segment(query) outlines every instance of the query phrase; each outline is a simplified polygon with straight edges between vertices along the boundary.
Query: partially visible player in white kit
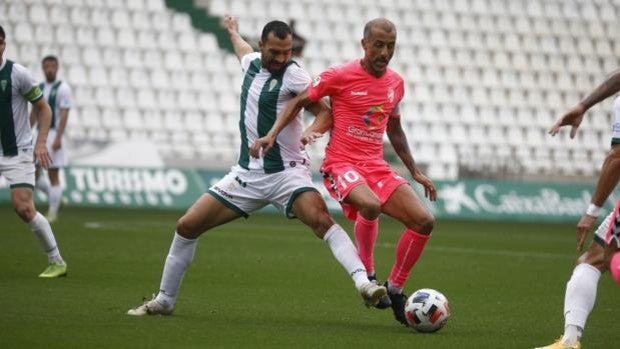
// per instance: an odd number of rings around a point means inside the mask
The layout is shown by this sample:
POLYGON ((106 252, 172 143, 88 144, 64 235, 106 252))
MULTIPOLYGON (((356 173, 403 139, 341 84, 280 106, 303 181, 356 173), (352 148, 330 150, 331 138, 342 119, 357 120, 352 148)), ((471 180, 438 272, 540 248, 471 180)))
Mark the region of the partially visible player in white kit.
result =
POLYGON ((1 58, 6 46, 4 29, 0 25, 0 174, 6 179, 10 188, 12 205, 19 217, 26 223, 37 238, 40 245, 48 257, 49 266, 39 276, 45 278, 52 278, 66 275, 66 265, 61 256, 53 233, 49 223, 44 216, 37 212, 32 198, 35 181, 35 159, 44 169, 50 165, 51 160, 45 143, 51 118, 51 111, 43 96, 42 92, 34 80, 31 73, 24 67, 7 59, 1 58), (28 110, 28 102, 32 103, 34 108, 40 109, 40 118, 41 126, 35 143, 33 145, 33 136, 29 121, 28 110))
MULTIPOLYGON (((50 223, 54 222, 57 218, 59 208, 62 196, 62 187, 60 183, 60 170, 66 166, 67 162, 64 144, 64 136, 70 109, 72 105, 72 96, 70 87, 66 81, 57 80, 57 75, 59 67, 59 63, 57 57, 53 56, 46 56, 42 61, 42 66, 45 76, 45 82, 39 84, 52 111, 52 118, 47 141, 48 150, 52 159, 52 164, 47 170, 49 181, 38 167, 37 174, 36 189, 43 191, 48 196, 48 209, 47 218, 50 223)), ((30 118, 32 127, 37 122, 36 108, 33 108, 30 118)))
MULTIPOLYGON (((565 325, 563 335, 554 343, 536 349, 581 349, 581 340, 587 319, 594 306, 595 302, 598 284, 601 274, 609 269, 611 258, 614 253, 620 249, 620 200, 617 200, 614 209, 597 228, 594 238, 586 252, 578 258, 577 264, 566 287, 564 309, 565 325)), ((604 161, 591 203, 577 225, 577 247, 580 251, 589 232, 597 220, 603 205, 620 180, 620 96, 614 101, 611 144, 611 148, 604 161)), ((599 102, 620 91, 620 70, 618 70, 579 103, 560 118, 550 130, 550 134, 554 135, 558 133, 560 128, 564 126, 571 126, 570 138, 574 137, 586 111, 599 102)))
MULTIPOLYGON (((199 236, 211 229, 242 217, 247 218, 249 214, 271 204, 288 218, 297 218, 309 227, 315 235, 326 242, 336 259, 348 273, 368 307, 376 305, 387 292, 386 288, 370 282, 363 264, 350 237, 330 216, 325 202, 312 183, 307 154, 299 148, 303 126, 300 110, 295 121, 283 129, 271 151, 257 158, 249 157, 249 146, 271 129, 279 113, 292 98, 303 91, 311 81, 310 76, 291 59, 292 43, 292 34, 288 25, 280 21, 269 22, 264 27, 259 44, 260 53, 255 53, 250 45, 239 36, 237 22, 232 16, 224 16, 224 22, 243 72, 239 122, 241 145, 238 162, 229 173, 200 197, 178 222, 170 250, 165 263, 159 292, 154 298, 127 312, 134 316, 172 314, 182 279, 193 258, 199 236)), ((328 112, 327 106, 320 103, 314 103, 307 108, 314 114, 328 112)))

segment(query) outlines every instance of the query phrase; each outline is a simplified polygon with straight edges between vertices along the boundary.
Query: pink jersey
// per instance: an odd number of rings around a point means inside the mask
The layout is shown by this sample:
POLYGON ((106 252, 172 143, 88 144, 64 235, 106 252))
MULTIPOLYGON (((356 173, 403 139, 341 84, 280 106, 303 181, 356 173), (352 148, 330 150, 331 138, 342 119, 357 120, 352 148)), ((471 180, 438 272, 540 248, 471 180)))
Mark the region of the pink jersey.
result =
POLYGON ((329 143, 326 149, 326 161, 344 161, 353 162, 383 159, 383 138, 389 118, 400 118, 398 106, 404 94, 404 82, 400 75, 388 68, 385 74, 378 78, 371 75, 364 70, 359 59, 326 70, 308 87, 307 93, 310 100, 317 101, 323 97, 330 96, 334 122, 329 143))

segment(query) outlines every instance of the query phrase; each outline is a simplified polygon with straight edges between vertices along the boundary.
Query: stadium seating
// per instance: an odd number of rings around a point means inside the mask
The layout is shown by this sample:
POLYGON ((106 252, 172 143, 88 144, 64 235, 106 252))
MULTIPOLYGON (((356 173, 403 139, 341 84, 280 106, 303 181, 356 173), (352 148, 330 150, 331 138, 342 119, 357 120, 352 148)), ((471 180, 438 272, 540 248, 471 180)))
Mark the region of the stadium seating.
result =
MULTIPOLYGON (((248 0, 195 0, 196 4, 212 15, 234 14, 239 18, 241 34, 255 43, 265 22, 272 19, 296 19, 298 31, 308 40, 303 63, 313 75, 332 65, 361 56, 359 42, 365 22, 380 15, 390 18, 398 27, 398 47, 391 66, 405 77, 407 92, 402 107, 403 121, 415 158, 435 179, 448 179, 485 170, 488 176, 593 176, 608 145, 611 100, 595 108, 593 121, 584 123, 581 136, 569 142, 564 135, 551 140, 545 131, 557 117, 620 64, 620 38, 617 34, 620 2, 616 0, 577 1, 541 0, 524 2, 505 0, 396 0, 388 1, 274 0, 267 2, 248 0)), ((206 167, 231 166, 238 150, 239 66, 232 54, 219 48, 214 34, 194 30, 189 16, 166 8, 164 0, 98 1, 8 0, 0 4, 0 21, 8 32, 7 56, 29 67, 41 79, 40 60, 44 54, 58 54, 62 65, 61 72, 73 86, 76 101, 68 136, 75 142, 112 142, 126 138, 146 139, 155 143, 167 163, 206 167)), ((310 148, 315 163, 321 162, 324 140, 310 148)))

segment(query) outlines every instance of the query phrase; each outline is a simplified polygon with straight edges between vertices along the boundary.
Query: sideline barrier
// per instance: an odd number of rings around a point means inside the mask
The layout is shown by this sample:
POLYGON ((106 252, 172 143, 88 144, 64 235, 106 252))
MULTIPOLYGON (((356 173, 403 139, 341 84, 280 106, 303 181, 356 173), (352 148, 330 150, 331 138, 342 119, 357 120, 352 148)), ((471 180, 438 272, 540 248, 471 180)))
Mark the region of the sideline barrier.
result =
MULTIPOLYGON (((585 211, 590 201, 595 184, 562 184, 527 182, 476 180, 458 180, 456 181, 435 181, 439 196, 436 203, 430 203, 427 199, 422 200, 437 218, 450 218, 474 220, 505 220, 575 222, 585 211)), ((146 207, 180 209, 186 209, 214 183, 227 172, 160 168, 154 169, 110 167, 77 166, 65 169, 61 180, 65 188, 64 195, 68 200, 69 205, 93 207, 146 207)), ((329 197, 322 184, 321 179, 317 174, 314 179, 314 183, 326 200, 331 211, 335 214, 341 213, 339 204, 329 197)), ((0 202, 9 202, 10 196, 6 181, 0 176, 0 202)), ((607 213, 613 208, 613 204, 620 196, 616 190, 605 204, 604 208, 607 213)), ((423 188, 416 183, 415 188, 419 195, 423 198, 423 188)), ((40 205, 44 197, 37 191, 35 198, 40 205)), ((274 207, 268 206, 265 210, 274 211, 274 207)))

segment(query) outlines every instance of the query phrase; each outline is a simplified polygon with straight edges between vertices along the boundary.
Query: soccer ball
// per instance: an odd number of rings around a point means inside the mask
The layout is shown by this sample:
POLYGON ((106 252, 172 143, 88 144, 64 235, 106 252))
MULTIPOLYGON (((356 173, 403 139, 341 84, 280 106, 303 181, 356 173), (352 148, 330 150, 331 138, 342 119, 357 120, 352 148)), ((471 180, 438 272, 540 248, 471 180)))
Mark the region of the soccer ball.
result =
POLYGON ((407 300, 405 304, 405 314, 409 326, 419 332, 435 332, 442 328, 446 323, 450 316, 450 310, 447 298, 441 293, 433 289, 421 289, 414 292, 407 300))

